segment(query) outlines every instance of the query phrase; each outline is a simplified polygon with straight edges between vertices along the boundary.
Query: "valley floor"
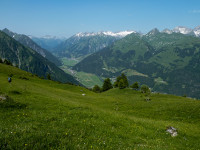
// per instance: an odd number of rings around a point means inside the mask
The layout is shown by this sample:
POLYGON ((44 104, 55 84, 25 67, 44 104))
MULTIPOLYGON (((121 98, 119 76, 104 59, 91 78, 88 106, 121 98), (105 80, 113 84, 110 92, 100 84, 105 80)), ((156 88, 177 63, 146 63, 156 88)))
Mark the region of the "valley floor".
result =
POLYGON ((8 100, 0 100, 0 149, 155 149, 159 150, 172 149, 182 149, 195 150, 200 149, 200 101, 171 95, 155 94, 150 95, 151 101, 146 101, 145 96, 138 91, 127 89, 121 90, 117 89, 113 89, 103 93, 94 93, 84 88, 77 86, 65 84, 61 84, 57 82, 47 80, 43 80, 31 74, 10 66, 0 64, 0 95, 8 100), (178 131, 178 136, 173 137, 165 131, 168 126, 174 126, 178 131), (12 76, 12 82, 9 84, 7 80, 8 76, 12 76))

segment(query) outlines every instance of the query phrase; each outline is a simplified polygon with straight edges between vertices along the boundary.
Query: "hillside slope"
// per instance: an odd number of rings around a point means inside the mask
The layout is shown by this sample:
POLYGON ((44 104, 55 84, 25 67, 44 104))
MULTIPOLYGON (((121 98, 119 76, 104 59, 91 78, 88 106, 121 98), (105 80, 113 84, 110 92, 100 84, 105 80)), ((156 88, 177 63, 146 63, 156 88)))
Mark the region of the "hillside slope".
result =
POLYGON ((47 59, 58 66, 62 65, 61 64, 61 63, 56 57, 46 50, 42 48, 38 45, 30 38, 27 36, 22 34, 18 34, 11 31, 7 29, 3 29, 2 31, 19 42, 23 45, 32 49, 39 53, 41 55, 45 58, 47 59))
POLYGON ((123 72, 127 74, 128 77, 131 84, 134 82, 138 81, 142 84, 147 84, 155 91, 168 93, 172 94, 183 95, 185 94, 192 97, 196 97, 200 98, 200 93, 198 92, 200 87, 199 69, 200 45, 200 39, 196 37, 185 35, 179 33, 175 33, 169 34, 159 32, 156 28, 147 34, 142 36, 136 33, 131 34, 120 40, 116 42, 111 46, 107 47, 100 51, 91 55, 84 59, 73 67, 74 70, 86 72, 95 74, 103 78, 105 77, 114 78, 119 75, 123 72))
POLYGON ((81 87, 64 84, 60 84, 56 82, 40 79, 31 74, 14 67, 0 64, 0 145, 0 149, 181 149, 189 150, 194 149, 199 149, 200 129, 199 121, 200 109, 200 101, 170 95, 152 94, 150 102, 144 101, 144 95, 139 92, 128 89, 121 90, 114 89, 104 93, 98 94, 89 91, 81 87), (166 133, 166 128, 171 125, 178 130, 178 136, 174 137, 166 133), (7 77, 11 74, 13 75, 11 84, 7 82, 7 77), (7 96, 6 100, 1 99, 7 96), (81 95, 85 92, 85 96, 81 95))
POLYGON ((24 46, 15 40, 13 39, 3 32, 0 31, 0 58, 9 60, 10 61, 14 64, 12 65, 17 65, 19 68, 38 75, 41 76, 46 77, 48 73, 49 74, 50 74, 52 79, 55 80, 63 82, 70 82, 75 84, 79 84, 79 82, 75 80, 72 76, 66 73, 62 70, 60 69, 54 64, 50 62, 39 54, 33 50, 24 46))

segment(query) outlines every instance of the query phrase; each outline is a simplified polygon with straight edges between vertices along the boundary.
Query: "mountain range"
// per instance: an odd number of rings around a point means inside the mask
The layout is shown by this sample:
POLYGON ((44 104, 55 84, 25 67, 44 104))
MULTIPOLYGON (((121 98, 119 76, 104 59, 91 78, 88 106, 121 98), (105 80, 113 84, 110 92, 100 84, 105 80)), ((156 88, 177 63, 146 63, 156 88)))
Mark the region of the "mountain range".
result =
POLYGON ((144 35, 135 32, 117 41, 113 44, 97 52, 92 54, 84 59, 73 67, 74 70, 79 71, 96 74, 102 78, 108 77, 114 79, 123 72, 127 75, 129 80, 131 84, 134 82, 138 81, 142 84, 146 84, 150 86, 153 91, 162 92, 180 95, 184 95, 185 94, 192 97, 200 97, 199 89, 200 87, 200 80, 199 76, 200 72, 200 39, 194 36, 187 35, 173 31, 172 33, 159 32, 158 29, 154 29, 148 33, 144 35))
POLYGON ((165 33, 169 33, 167 34, 175 33, 179 33, 183 34, 197 36, 195 37, 200 37, 200 26, 198 26, 193 29, 187 28, 188 27, 179 26, 177 27, 176 27, 172 30, 166 29, 162 31, 165 33))
POLYGON ((77 58, 81 57, 84 58, 89 55, 98 51, 110 45, 117 40, 122 38, 129 34, 135 32, 133 31, 124 31, 122 32, 117 32, 115 33, 111 32, 107 32, 89 33, 80 33, 76 34, 65 41, 63 42, 54 49, 53 53, 57 56, 61 58, 64 57, 73 58, 77 58))
POLYGON ((20 69, 25 70, 34 74, 45 77, 50 73, 51 79, 56 80, 62 82, 68 82, 76 84, 79 84, 79 82, 75 80, 72 76, 66 73, 55 65, 55 64, 51 62, 34 50, 33 50, 30 48, 23 45, 5 33, 1 31, 0 32, 0 58, 4 60, 5 59, 9 60, 14 66, 18 66, 20 69))
MULTIPOLYGON (((130 84, 137 81, 141 84, 146 84, 151 87, 152 91, 181 95, 200 98, 200 95, 198 91, 200 87, 200 80, 199 76, 200 72, 200 40, 199 36, 200 32, 200 26, 193 29, 179 26, 172 30, 166 29, 160 32, 159 30, 155 28, 146 34, 142 34, 134 31, 126 31, 114 33, 112 32, 82 33, 78 33, 57 45, 52 51, 61 61, 63 57, 67 59, 73 58, 77 58, 80 62, 73 67, 72 69, 78 72, 93 73, 102 79, 109 77, 114 81, 119 74, 124 73, 128 76, 130 84)), ((15 37, 22 37, 17 34, 9 35, 25 45, 29 52, 19 52, 27 57, 24 62, 26 63, 25 67, 19 63, 22 61, 14 60, 20 56, 18 55, 14 54, 11 58, 9 53, 5 54, 5 51, 1 52, 1 57, 8 59, 17 64, 23 69, 41 75, 39 76, 44 76, 48 73, 52 74, 53 78, 61 80, 65 78, 63 72, 57 74, 62 74, 58 78, 56 73, 62 70, 56 71, 50 67, 49 69, 48 67, 50 62, 41 56, 37 56, 41 62, 39 66, 36 62, 29 61, 32 60, 28 57, 31 53, 31 58, 36 56, 32 56, 32 52, 36 55, 32 50, 30 51, 31 46, 27 42, 23 43, 21 39, 15 37), (30 66, 34 66, 32 70, 31 71, 30 66), (47 71, 43 68, 48 68, 47 71), (41 70, 41 74, 39 70, 41 70)), ((16 50, 16 46, 10 48, 9 41, 12 41, 7 39, 8 41, 2 41, 12 50, 16 50)), ((78 83, 71 76, 69 80, 73 80, 73 83, 78 83)), ((57 39, 54 37, 46 37, 43 39, 57 39)))

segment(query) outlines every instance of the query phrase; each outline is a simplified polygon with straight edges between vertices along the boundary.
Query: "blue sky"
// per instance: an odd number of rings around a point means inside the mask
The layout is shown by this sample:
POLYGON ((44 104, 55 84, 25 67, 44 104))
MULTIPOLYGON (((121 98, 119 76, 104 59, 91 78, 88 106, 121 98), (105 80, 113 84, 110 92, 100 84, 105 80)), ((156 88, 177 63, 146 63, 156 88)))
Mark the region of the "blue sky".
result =
POLYGON ((64 36, 68 37, 78 32, 87 32, 110 31, 115 32, 125 30, 133 30, 145 33, 156 27, 160 30, 167 28, 172 29, 177 26, 185 26, 191 28, 193 28, 200 25, 200 0, 0 0, 0 29, 7 28, 15 32, 30 35, 38 36, 49 35, 64 36))

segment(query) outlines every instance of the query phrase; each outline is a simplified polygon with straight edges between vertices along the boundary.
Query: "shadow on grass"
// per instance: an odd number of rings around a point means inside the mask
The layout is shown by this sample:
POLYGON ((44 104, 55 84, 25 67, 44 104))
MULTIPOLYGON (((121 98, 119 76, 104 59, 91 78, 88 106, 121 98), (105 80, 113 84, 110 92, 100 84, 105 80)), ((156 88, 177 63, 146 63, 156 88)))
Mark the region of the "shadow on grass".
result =
POLYGON ((16 94, 17 95, 22 94, 22 93, 16 90, 12 90, 14 91, 9 91, 10 94, 16 94))
POLYGON ((4 108, 9 109, 9 108, 14 109, 22 109, 26 108, 26 106, 28 105, 17 102, 16 103, 13 99, 8 96, 0 96, 0 108, 4 108))

